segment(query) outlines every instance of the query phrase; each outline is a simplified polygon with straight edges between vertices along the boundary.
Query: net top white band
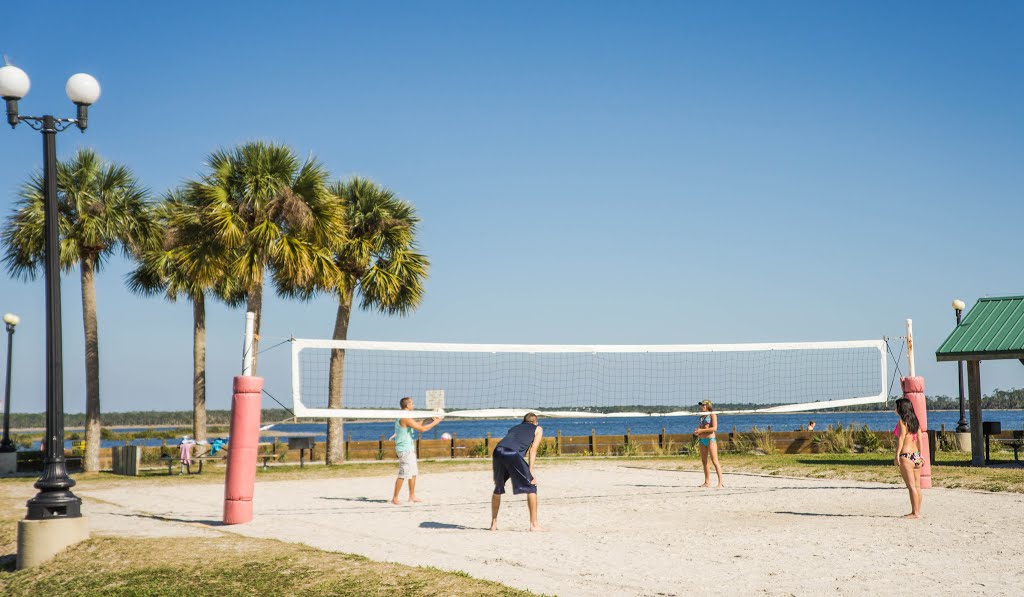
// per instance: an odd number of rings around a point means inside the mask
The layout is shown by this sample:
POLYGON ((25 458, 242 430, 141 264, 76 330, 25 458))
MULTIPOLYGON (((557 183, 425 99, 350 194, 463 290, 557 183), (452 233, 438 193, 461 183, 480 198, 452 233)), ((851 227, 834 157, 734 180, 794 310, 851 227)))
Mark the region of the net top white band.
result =
POLYGON ((810 342, 773 343, 628 345, 582 345, 468 344, 341 340, 309 339, 293 339, 293 350, 304 348, 384 350, 395 351, 467 352, 497 353, 502 352, 533 353, 651 353, 696 352, 743 352, 773 350, 802 350, 861 348, 876 348, 884 352, 884 340, 834 341, 810 342))

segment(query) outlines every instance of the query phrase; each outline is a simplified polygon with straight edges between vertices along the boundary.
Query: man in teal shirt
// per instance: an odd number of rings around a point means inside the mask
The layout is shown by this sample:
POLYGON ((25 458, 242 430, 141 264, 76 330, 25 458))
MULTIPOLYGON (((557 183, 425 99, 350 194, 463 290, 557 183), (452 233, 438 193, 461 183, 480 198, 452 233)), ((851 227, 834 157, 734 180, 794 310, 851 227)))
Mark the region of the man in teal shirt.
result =
MULTIPOLYGON (((418 473, 418 467, 415 449, 415 431, 425 432, 435 427, 441 422, 442 418, 433 418, 430 423, 423 424, 411 418, 401 418, 395 422, 395 429, 396 451, 399 462, 399 470, 394 489, 394 493, 391 504, 400 505, 399 496, 404 480, 408 479, 409 495, 409 502, 421 502, 415 495, 416 480, 418 473)), ((404 396, 400 401, 401 410, 414 410, 413 398, 404 396)))

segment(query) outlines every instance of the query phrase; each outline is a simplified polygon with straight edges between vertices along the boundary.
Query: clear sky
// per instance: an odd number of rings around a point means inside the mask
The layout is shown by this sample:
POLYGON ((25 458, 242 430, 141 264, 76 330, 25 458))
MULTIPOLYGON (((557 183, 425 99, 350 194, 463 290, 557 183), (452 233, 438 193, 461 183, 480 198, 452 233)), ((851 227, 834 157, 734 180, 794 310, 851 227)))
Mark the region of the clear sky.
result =
MULTIPOLYGON (((864 339, 902 335, 905 318, 914 318, 920 372, 932 393, 956 394, 956 365, 934 362, 934 351, 955 323, 950 300, 1022 293, 1020 232, 1024 214, 1024 5, 1014 2, 805 2, 513 2, 122 2, 41 2, 27 9, 37 17, 0 20, 0 50, 33 79, 22 113, 74 115, 63 84, 75 72, 91 72, 104 87, 84 136, 73 129, 57 137, 59 158, 85 145, 131 167, 156 196, 199 172, 208 151, 259 137, 288 143, 301 154, 316 154, 337 176, 368 175, 415 204, 422 218, 421 245, 433 262, 425 303, 407 319, 356 312, 349 332, 352 339, 509 343, 701 343, 864 339)), ((115 259, 97 278, 103 410, 191 409, 191 308, 130 295, 122 283, 129 264, 115 259)), ((37 413, 45 408, 43 283, 19 281, 0 273, 0 311, 18 313, 12 411, 37 413)), ((231 377, 239 372, 244 313, 212 305, 209 314, 209 407, 228 408, 231 377)), ((302 303, 270 299, 264 304, 264 348, 288 337, 330 337, 336 310, 331 298, 302 303)), ((80 291, 77 272, 63 278, 65 410, 84 412, 84 374, 80 291)), ((0 211, 9 214, 19 184, 42 163, 39 133, 22 126, 0 132, 0 211)), ((1024 386, 1024 367, 1016 361, 982 365, 984 391, 1024 386)), ((268 388, 283 400, 289 384, 286 346, 264 355, 268 388)))

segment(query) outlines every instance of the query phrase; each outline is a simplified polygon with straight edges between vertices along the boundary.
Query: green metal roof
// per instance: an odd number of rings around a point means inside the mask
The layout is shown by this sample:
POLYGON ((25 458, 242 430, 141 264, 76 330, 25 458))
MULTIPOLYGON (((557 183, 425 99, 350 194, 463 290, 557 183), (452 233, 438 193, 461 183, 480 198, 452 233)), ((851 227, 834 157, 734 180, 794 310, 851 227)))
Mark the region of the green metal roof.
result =
POLYGON ((936 352, 937 361, 1008 359, 1024 359, 1024 295, 1010 297, 993 297, 979 299, 963 318, 961 325, 957 326, 936 352))

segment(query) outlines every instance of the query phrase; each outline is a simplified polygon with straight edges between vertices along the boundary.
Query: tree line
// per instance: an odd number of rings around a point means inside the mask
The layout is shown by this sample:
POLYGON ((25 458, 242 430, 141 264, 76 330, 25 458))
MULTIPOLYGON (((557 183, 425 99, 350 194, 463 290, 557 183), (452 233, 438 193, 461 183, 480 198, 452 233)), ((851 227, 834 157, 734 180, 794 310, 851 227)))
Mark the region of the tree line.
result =
MULTIPOLYGON (((421 304, 430 261, 418 248, 417 231, 419 219, 413 206, 387 188, 363 177, 334 181, 327 168, 313 156, 303 160, 287 145, 257 141, 209 153, 202 173, 155 198, 126 165, 105 161, 92 149, 83 149, 56 167, 61 269, 66 273, 78 269, 81 279, 86 375, 86 414, 65 416, 65 424, 84 426, 87 449, 82 463, 86 471, 98 471, 101 422, 99 331, 95 278, 112 255, 121 254, 135 264, 125 283, 134 294, 189 301, 193 307, 192 426, 195 439, 206 439, 209 421, 205 392, 206 300, 211 299, 255 313, 257 352, 264 290, 268 282, 281 297, 306 300, 318 295, 331 295, 338 303, 331 338, 346 340, 353 306, 393 315, 407 315, 421 304)), ((30 280, 41 274, 44 258, 44 189, 42 172, 34 173, 22 184, 14 210, 0 232, 6 268, 13 277, 30 280)), ((330 358, 329 407, 341 408, 344 351, 334 350, 330 358)), ((327 463, 341 462, 344 458, 342 420, 328 421, 327 463)), ((166 424, 154 418, 122 419, 110 412, 102 418, 107 425, 166 424)))

